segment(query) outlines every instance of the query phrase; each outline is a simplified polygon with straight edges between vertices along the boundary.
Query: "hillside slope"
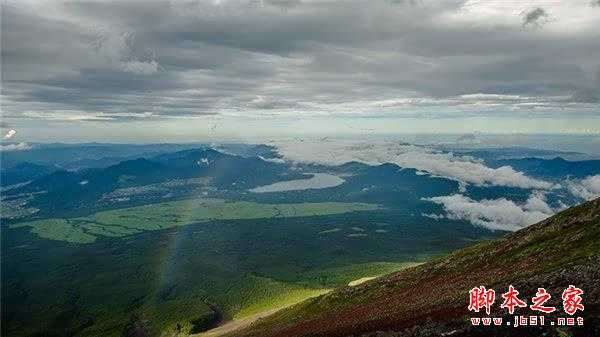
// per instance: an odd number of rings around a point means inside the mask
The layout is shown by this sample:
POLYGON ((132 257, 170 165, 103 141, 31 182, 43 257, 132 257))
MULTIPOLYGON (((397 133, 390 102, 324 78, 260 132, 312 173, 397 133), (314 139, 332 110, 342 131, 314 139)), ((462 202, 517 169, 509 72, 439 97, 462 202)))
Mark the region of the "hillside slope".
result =
MULTIPOLYGON (((259 321, 243 331, 236 332, 231 336, 329 336, 531 336, 600 336, 600 198, 564 211, 544 221, 495 241, 480 244, 460 250, 446 257, 353 287, 346 287, 304 302, 259 321), (490 316, 512 321, 513 316, 499 306, 502 302, 501 294, 505 292, 510 283, 521 292, 519 297, 529 303, 539 287, 545 287, 553 298, 545 304, 556 306, 558 310, 552 314, 546 314, 546 322, 555 321, 555 317, 565 317, 560 296, 565 288, 572 284, 584 290, 585 311, 574 315, 584 317, 584 325, 579 327, 559 327, 547 325, 543 327, 517 327, 501 326, 473 327, 468 318, 483 316, 467 310, 470 288, 482 285, 496 290, 496 300, 490 316)), ((536 315, 528 307, 516 311, 514 315, 536 315)))

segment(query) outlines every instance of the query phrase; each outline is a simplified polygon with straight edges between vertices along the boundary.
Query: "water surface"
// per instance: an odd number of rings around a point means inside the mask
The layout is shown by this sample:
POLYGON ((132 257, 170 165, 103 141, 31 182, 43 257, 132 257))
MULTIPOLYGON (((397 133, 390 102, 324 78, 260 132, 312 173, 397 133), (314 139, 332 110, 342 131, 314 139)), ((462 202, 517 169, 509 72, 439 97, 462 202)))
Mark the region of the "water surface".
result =
POLYGON ((338 186, 345 182, 345 180, 337 176, 325 173, 313 173, 311 178, 283 181, 250 189, 250 191, 256 193, 279 192, 299 190, 328 188, 338 186))

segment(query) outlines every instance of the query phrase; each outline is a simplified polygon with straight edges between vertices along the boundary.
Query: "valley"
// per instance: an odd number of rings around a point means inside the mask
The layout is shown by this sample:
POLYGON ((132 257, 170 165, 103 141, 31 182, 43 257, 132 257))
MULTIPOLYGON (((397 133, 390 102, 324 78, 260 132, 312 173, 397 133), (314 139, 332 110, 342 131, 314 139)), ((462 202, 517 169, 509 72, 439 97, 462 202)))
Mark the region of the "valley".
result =
MULTIPOLYGON (((354 162, 336 166, 289 163, 264 158, 270 151, 268 147, 237 146, 236 151, 245 153, 248 157, 220 152, 210 148, 187 149, 120 161, 91 158, 93 165, 110 164, 71 170, 52 169, 41 163, 31 166, 12 181, 20 181, 2 190, 2 292, 2 334, 13 336, 134 336, 141 331, 147 336, 200 334, 237 331, 256 319, 267 320, 266 315, 287 307, 295 308, 309 298, 318 298, 346 285, 359 289, 378 280, 373 278, 406 269, 445 256, 458 249, 504 236, 506 232, 473 225, 467 218, 440 216, 445 208, 431 201, 431 197, 456 194, 462 188, 457 182, 393 164, 370 165, 354 162)), ((524 202, 534 193, 530 189, 468 185, 462 193, 476 200, 506 196, 524 202)), ((568 201, 563 190, 548 193, 547 200, 551 206, 568 201)))

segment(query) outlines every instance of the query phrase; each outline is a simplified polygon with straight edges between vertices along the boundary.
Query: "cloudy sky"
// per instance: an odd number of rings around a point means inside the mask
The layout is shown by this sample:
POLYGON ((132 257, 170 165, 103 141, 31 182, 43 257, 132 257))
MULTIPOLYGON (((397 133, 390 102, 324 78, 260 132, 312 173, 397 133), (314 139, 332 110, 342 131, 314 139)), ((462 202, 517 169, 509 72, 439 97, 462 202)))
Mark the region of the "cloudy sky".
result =
POLYGON ((56 1, 2 0, 2 131, 17 130, 12 138, 20 141, 101 140, 196 140, 329 134, 430 132, 439 133, 555 133, 600 135, 600 2, 596 0, 550 0, 528 1, 504 0, 358 0, 56 1))

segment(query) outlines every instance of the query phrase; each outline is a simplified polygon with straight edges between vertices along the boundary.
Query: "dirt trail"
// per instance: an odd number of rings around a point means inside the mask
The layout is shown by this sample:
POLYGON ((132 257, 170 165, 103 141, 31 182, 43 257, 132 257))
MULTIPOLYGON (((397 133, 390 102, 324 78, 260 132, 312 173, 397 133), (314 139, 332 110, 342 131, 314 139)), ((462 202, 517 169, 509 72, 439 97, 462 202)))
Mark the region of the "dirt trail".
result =
POLYGON ((355 286, 359 285, 365 282, 375 279, 377 277, 365 277, 354 280, 348 283, 348 286, 352 287, 355 286))
POLYGON ((242 319, 229 321, 215 328, 208 331, 197 334, 190 335, 190 337, 215 337, 224 335, 243 328, 247 327, 256 321, 270 315, 284 308, 280 307, 262 312, 252 315, 246 317, 242 319))

